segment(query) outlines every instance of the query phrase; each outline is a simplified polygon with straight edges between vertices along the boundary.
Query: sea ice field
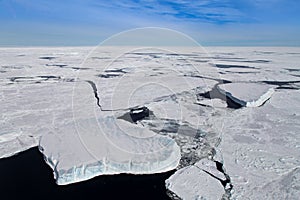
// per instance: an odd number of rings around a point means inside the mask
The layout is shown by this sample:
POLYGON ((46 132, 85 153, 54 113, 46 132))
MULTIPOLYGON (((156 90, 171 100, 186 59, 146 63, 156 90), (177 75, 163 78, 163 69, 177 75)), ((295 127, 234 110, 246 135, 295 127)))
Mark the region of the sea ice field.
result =
POLYGON ((0 158, 17 157, 20 152, 26 151, 37 146, 46 163, 53 170, 53 177, 58 185, 71 185, 103 175, 128 174, 152 174, 175 171, 165 182, 166 194, 171 199, 299 199, 300 193, 300 48, 294 47, 208 47, 204 49, 199 47, 156 47, 98 46, 97 48, 89 47, 20 47, 0 48, 0 115, 0 158))

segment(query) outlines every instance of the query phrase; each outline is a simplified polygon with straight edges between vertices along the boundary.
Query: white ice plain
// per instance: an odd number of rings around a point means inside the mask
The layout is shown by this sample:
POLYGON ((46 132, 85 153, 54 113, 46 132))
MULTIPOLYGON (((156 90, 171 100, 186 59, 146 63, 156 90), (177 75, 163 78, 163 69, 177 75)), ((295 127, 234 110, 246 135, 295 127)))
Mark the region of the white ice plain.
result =
POLYGON ((40 149, 45 156, 47 163, 52 167, 58 184, 67 184, 89 179, 100 174, 137 173, 157 173, 173 169, 177 167, 178 171, 165 182, 171 198, 177 196, 183 199, 197 198, 218 199, 222 198, 241 199, 295 199, 299 198, 300 118, 300 81, 300 48, 234 47, 218 47, 208 48, 211 57, 205 56, 193 48, 180 48, 181 55, 169 55, 161 51, 149 50, 143 54, 138 52, 128 53, 106 68, 115 58, 121 48, 117 47, 110 47, 100 50, 99 55, 86 61, 87 65, 81 67, 80 63, 92 48, 1 48, 0 75, 0 108, 1 112, 0 125, 0 158, 7 157, 40 144, 40 149), (244 106, 238 109, 227 108, 225 100, 217 98, 209 99, 199 95, 212 89, 218 84, 219 89, 231 94, 232 99, 244 106), (147 106, 153 113, 152 117, 134 123, 128 122, 121 117, 128 113, 130 107, 147 106), (99 100, 104 109, 117 111, 100 111, 92 85, 87 80, 95 84, 99 100), (197 63, 200 70, 196 71, 186 61, 197 63), (144 68, 142 64, 150 59, 154 64, 144 68), (222 164, 224 173, 214 164, 216 161, 222 164), (231 184, 221 185, 219 178, 224 179, 231 184), (152 84, 150 77, 155 77, 159 84, 152 84), (210 67, 198 63, 215 63, 210 67), (102 64, 100 69, 96 61, 101 59, 102 64), (189 183, 194 187, 189 187, 183 183, 189 183), (130 98, 121 98, 129 94, 130 98), (173 66, 176 70, 169 71, 173 66), (139 74, 137 80, 134 74, 139 74), (224 81, 231 82, 222 85, 224 81), (205 170, 216 176, 211 176, 205 170), (169 87, 158 87, 162 85, 169 87))

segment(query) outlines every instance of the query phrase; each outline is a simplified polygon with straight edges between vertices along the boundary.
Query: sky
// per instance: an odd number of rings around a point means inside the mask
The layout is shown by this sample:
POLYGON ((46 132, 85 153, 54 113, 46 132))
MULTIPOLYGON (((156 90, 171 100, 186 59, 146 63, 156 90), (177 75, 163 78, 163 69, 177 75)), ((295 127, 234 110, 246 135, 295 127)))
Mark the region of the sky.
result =
POLYGON ((56 0, 0 0, 0 46, 67 46, 96 45, 112 35, 131 29, 147 27, 159 27, 171 29, 181 32, 191 37, 204 46, 300 46, 300 0, 171 0, 56 0))

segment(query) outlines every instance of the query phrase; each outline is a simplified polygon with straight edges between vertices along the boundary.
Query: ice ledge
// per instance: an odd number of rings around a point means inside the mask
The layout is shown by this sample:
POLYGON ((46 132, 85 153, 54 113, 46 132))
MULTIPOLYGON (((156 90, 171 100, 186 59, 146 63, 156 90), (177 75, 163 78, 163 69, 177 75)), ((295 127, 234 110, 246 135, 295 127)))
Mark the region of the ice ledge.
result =
POLYGON ((217 88, 221 93, 225 95, 232 100, 237 103, 244 107, 256 107, 260 106, 271 97, 274 92, 273 88, 265 84, 259 83, 229 83, 225 84, 221 84, 217 86, 217 88))
POLYGON ((87 180, 100 175, 107 175, 124 173, 135 174, 151 174, 164 172, 172 170, 178 166, 180 158, 180 149, 174 140, 166 136, 157 135, 153 132, 121 120, 117 120, 111 117, 98 119, 99 127, 96 120, 84 120, 76 122, 77 129, 74 125, 67 125, 54 133, 52 132, 45 135, 41 138, 39 146, 40 151, 44 154, 45 161, 53 170, 57 185, 64 185, 87 180))

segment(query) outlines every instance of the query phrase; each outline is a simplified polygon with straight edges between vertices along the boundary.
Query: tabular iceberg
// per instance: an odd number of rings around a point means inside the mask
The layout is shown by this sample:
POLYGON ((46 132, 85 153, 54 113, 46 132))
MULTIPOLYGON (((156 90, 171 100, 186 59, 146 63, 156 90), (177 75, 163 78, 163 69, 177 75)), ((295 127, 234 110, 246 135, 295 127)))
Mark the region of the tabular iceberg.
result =
POLYGON ((40 143, 40 151, 44 154, 46 162, 53 170, 57 184, 62 185, 73 183, 89 179, 99 175, 110 174, 130 173, 135 174, 149 174, 165 172, 176 168, 179 163, 180 157, 180 149, 173 139, 166 136, 156 135, 155 133, 144 128, 138 127, 130 123, 123 120, 117 120, 112 117, 99 118, 97 123, 95 119, 79 121, 73 124, 67 125, 56 132, 50 132, 42 137, 40 143))

